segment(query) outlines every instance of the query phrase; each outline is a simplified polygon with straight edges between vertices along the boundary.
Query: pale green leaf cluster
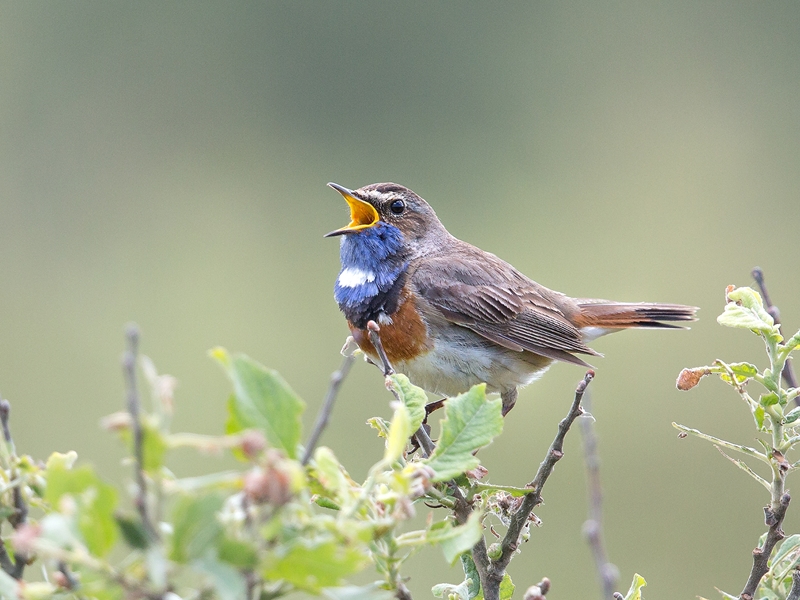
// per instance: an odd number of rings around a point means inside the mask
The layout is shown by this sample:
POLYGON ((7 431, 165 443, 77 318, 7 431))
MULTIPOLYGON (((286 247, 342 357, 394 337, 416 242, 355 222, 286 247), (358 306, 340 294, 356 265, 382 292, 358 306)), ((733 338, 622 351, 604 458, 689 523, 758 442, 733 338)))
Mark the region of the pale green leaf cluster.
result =
POLYGON ((490 443, 492 439, 502 432, 503 424, 500 399, 487 400, 485 393, 485 383, 475 386, 467 392, 445 402, 445 418, 442 422, 442 428, 435 451, 425 462, 435 473, 435 481, 446 481, 478 466, 479 462, 474 452, 490 443))
POLYGON ((637 573, 634 577, 628 592, 624 597, 624 600, 642 600, 642 588, 646 586, 646 582, 644 578, 637 573))
MULTIPOLYGON (((90 466, 77 464, 75 453, 53 454, 44 466, 25 456, 17 456, 11 444, 0 442, 5 491, 0 497, 0 518, 14 518, 12 489, 18 488, 31 509, 19 550, 37 555, 50 570, 61 563, 80 584, 80 597, 113 600, 129 597, 159 597, 169 590, 184 599, 242 599, 253 586, 265 597, 276 598, 297 590, 340 599, 385 600, 404 580, 400 570, 405 560, 425 546, 439 546, 446 562, 453 564, 482 538, 485 513, 480 503, 461 525, 453 519, 452 478, 458 478, 468 495, 485 503, 491 495, 513 489, 479 483, 462 475, 480 463, 473 454, 501 432, 500 401, 487 399, 483 385, 447 402, 438 449, 430 458, 410 452, 410 440, 425 419, 426 394, 401 375, 388 376, 386 385, 395 397, 391 419, 376 417, 370 421, 387 444, 384 454, 362 483, 353 479, 330 448, 317 446, 307 466, 300 463, 304 403, 278 374, 247 357, 216 349, 211 353, 232 382, 225 435, 215 436, 171 432, 174 380, 159 374, 148 359, 142 365, 152 389, 152 408, 140 410, 143 473, 147 486, 146 511, 121 510, 117 490, 97 476, 90 466), (231 452, 243 461, 243 469, 179 479, 167 466, 171 450, 178 448, 231 452), (439 519, 429 518, 424 529, 408 530, 406 522, 425 501, 446 507, 439 519), (380 580, 362 588, 347 584, 350 577, 371 566, 380 580)), ((102 421, 105 428, 118 434, 128 448, 133 449, 133 421, 128 413, 115 413, 102 421)), ((50 598, 78 597, 70 590, 59 587, 52 583, 27 583, 25 597, 50 598)), ((20 597, 18 582, 0 569, 0 596, 13 600, 20 597)), ((473 585, 474 598, 480 585, 473 585)))
POLYGON ((781 375, 790 355, 800 344, 800 331, 785 343, 779 327, 765 308, 759 294, 750 288, 731 288, 727 290, 727 302, 724 310, 717 320, 724 326, 746 329, 760 336, 765 344, 769 365, 760 371, 754 364, 746 362, 732 363, 716 360, 711 365, 683 370, 678 379, 678 388, 684 390, 692 389, 705 375, 716 374, 736 391, 752 414, 757 431, 767 435, 767 439, 757 438, 761 449, 734 443, 678 424, 673 425, 681 431, 707 440, 715 444, 722 454, 772 493, 772 504, 776 507, 782 493, 784 480, 788 472, 796 468, 797 463, 787 463, 787 454, 793 450, 800 441, 800 408, 790 406, 800 396, 800 388, 784 388, 781 375), (771 477, 761 476, 743 460, 731 458, 723 449, 733 451, 756 459, 769 466, 771 477), (753 381, 762 389, 757 397, 752 396, 748 387, 753 381))

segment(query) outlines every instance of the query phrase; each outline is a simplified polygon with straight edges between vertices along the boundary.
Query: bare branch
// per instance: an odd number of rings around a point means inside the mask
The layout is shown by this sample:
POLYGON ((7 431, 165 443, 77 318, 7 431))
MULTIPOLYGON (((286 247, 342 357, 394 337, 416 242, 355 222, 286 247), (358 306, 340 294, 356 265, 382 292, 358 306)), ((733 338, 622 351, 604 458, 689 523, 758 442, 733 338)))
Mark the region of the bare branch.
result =
POLYGON ((788 493, 784 493, 780 499, 780 503, 777 509, 773 511, 770 505, 764 508, 765 522, 769 528, 763 546, 753 549, 753 564, 749 578, 743 590, 739 596, 740 600, 753 600, 758 584, 769 569, 768 561, 775 546, 780 540, 784 539, 785 535, 781 527, 791 498, 788 493))
MULTIPOLYGON (((483 538, 473 549, 473 560, 479 573, 485 600, 499 600, 499 591, 502 580, 511 559, 518 548, 520 537, 535 507, 542 502, 542 490, 555 465, 563 456, 563 445, 565 437, 576 418, 584 413, 581 402, 587 387, 594 377, 594 371, 588 371, 583 379, 577 386, 573 402, 567 415, 559 424, 557 433, 533 480, 527 485, 533 490, 525 496, 516 512, 512 515, 508 529, 501 543, 501 556, 491 561, 486 554, 485 542, 483 538)), ((456 509, 457 520, 462 523, 464 508, 459 509, 459 502, 456 509)), ((468 506, 467 518, 472 508, 468 506)))
POLYGON ((312 433, 306 445, 304 454, 302 460, 302 465, 307 465, 323 431, 327 425, 330 418, 335 401, 342 383, 347 376, 355 360, 354 356, 351 354, 345 356, 343 361, 339 369, 332 373, 329 387, 320 410, 312 433))
MULTIPOLYGON (((761 295, 765 304, 766 309, 773 318, 776 325, 780 327, 781 323, 780 318, 780 312, 777 306, 772 303, 766 287, 763 270, 759 267, 755 267, 752 271, 751 274, 759 287, 761 295)), ((787 386, 791 388, 798 388, 798 382, 793 370, 791 361, 787 360, 782 373, 783 378, 787 386)), ((800 406, 800 396, 795 402, 800 406)))
POLYGON ((145 529, 153 539, 158 539, 158 534, 149 517, 147 497, 147 488, 144 465, 143 431, 140 418, 140 399, 137 388, 136 367, 140 333, 137 325, 131 323, 126 330, 126 336, 128 347, 123 355, 122 364, 127 388, 126 392, 127 408, 131 418, 131 424, 133 437, 137 494, 134 501, 145 529))
MULTIPOLYGON (((584 443, 584 458, 586 466, 589 497, 589 505, 588 518, 583 527, 583 531, 590 546, 602 588, 602 598, 611 598, 616 587, 619 575, 618 569, 608 559, 602 536, 602 491, 599 468, 600 462, 597 446, 597 438, 592 418, 581 419, 580 426, 584 443)), ((591 414, 591 394, 587 393, 583 400, 583 408, 591 414)))
POLYGON ((414 600, 406 585, 401 582, 397 585, 397 589, 395 593, 395 597, 399 600, 414 600))

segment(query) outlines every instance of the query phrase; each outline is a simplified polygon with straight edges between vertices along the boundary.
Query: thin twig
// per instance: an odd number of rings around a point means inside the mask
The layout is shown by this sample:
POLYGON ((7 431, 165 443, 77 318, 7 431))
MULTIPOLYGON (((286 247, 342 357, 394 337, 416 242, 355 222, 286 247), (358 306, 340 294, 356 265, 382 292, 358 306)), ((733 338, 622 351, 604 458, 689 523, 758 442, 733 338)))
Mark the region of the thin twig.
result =
POLYGON ((70 590, 74 590, 78 589, 80 585, 79 582, 75 576, 71 571, 67 563, 63 561, 58 561, 58 571, 63 575, 66 589, 70 590))
MULTIPOLYGON (((500 586, 509 563, 518 548, 520 537, 535 507, 542 502, 542 490, 556 464, 563 456, 563 445, 565 437, 576 418, 584 413, 581 402, 587 387, 594 377, 594 371, 588 371, 576 388, 574 400, 566 417, 559 423, 558 430, 545 458, 540 465, 534 478, 527 486, 533 490, 525 496, 516 512, 511 517, 509 527, 501 543, 501 555, 495 560, 489 559, 486 553, 485 541, 482 539, 473 549, 473 560, 480 577, 485 600, 499 600, 500 586)), ((460 501, 455 509, 458 522, 465 521, 471 511, 470 505, 460 506, 460 501)))
MULTIPOLYGON (((780 312, 777 306, 772 303, 766 287, 763 270, 759 267, 755 267, 752 271, 751 274, 759 287, 760 292, 768 312, 773 318, 776 325, 781 326, 780 316, 780 312)), ((798 382, 793 370, 791 361, 787 360, 783 369, 782 374, 784 380, 789 388, 794 388, 798 387, 798 382)), ((800 406, 800 397, 798 397, 795 402, 800 406)))
MULTIPOLYGON (((0 565, 7 574, 18 580, 22 578, 28 559, 27 553, 14 551, 14 563, 11 564, 10 558, 4 546, 3 548, 0 557, 0 565)), ((28 507, 23 497, 20 483, 13 488, 12 495, 15 512, 6 518, 15 530, 26 523, 28 514, 28 507)), ((4 439, 7 444, 12 455, 16 455, 15 447, 10 429, 10 417, 11 405, 6 399, 0 399, 0 420, 4 439)), ((18 476, 12 462, 10 480, 16 480, 18 476)), ((5 546, 1 539, 0 545, 5 546)))
POLYGON ((776 544, 785 537, 781 526, 791 499, 788 493, 784 493, 780 499, 780 504, 774 512, 770 506, 764 507, 765 523, 769 527, 763 546, 753 549, 753 564, 749 578, 743 590, 739 596, 740 600, 753 600, 758 584, 769 569, 768 561, 776 544))
MULTIPOLYGON (((594 560, 602 588, 602 599, 611 598, 616 588, 619 572, 615 565, 609 562, 602 535, 602 491, 599 468, 600 462, 593 418, 581 419, 580 426, 584 443, 584 458, 586 467, 589 498, 588 518, 582 528, 589 544, 594 560)), ((583 407, 586 412, 591 413, 591 394, 587 392, 583 399, 583 407)))
POLYGON ((314 428, 310 437, 306 445, 304 454, 302 460, 302 465, 307 465, 323 431, 327 425, 330 418, 335 401, 342 383, 349 372, 355 360, 354 354, 346 355, 339 369, 332 373, 328 390, 324 399, 323 405, 318 414, 314 428))
POLYGON ((137 387, 136 372, 136 366, 140 333, 138 327, 134 324, 130 324, 126 330, 126 336, 128 347, 123 355, 122 362, 127 388, 126 396, 127 400, 127 408, 131 418, 131 424, 133 437, 135 465, 135 475, 137 487, 137 494, 134 500, 145 530, 154 539, 158 539, 157 532, 148 515, 147 488, 144 465, 143 431, 140 418, 140 400, 137 387))
POLYGON ((412 596, 406 585, 401 582, 397 585, 397 589, 395 593, 395 597, 399 600, 413 600, 412 596))

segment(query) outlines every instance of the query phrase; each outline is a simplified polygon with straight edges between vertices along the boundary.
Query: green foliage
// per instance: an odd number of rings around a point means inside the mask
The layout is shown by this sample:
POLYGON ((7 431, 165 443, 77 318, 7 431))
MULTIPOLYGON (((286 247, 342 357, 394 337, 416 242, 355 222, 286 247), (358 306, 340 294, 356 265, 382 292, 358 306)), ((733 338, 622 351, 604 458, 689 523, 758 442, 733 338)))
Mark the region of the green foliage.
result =
MULTIPOLYGON (((775 515, 780 508, 788 474, 800 465, 800 461, 794 462, 789 458, 800 442, 800 408, 790 409, 790 403, 800 397, 800 389, 783 387, 782 373, 791 353, 799 347, 800 331, 785 342, 779 327, 766 309, 759 294, 750 288, 736 288, 728 286, 726 307, 716 321, 724 326, 749 330, 760 337, 765 344, 769 365, 760 370, 753 363, 727 363, 717 359, 711 365, 682 370, 676 385, 681 390, 693 389, 706 375, 717 374, 723 382, 732 387, 751 412, 757 433, 759 449, 728 441, 679 424, 672 424, 683 433, 690 434, 713 443, 722 454, 770 493, 769 515, 775 515), (724 450, 729 450, 768 465, 768 475, 761 475, 744 460, 729 456, 724 450), (752 396, 748 388, 753 382, 760 387, 757 399, 752 396)), ((762 579, 756 591, 756 597, 780 600, 787 598, 792 582, 792 573, 800 555, 800 536, 794 535, 786 539, 775 551, 769 562, 769 570, 762 579)), ((766 554, 772 547, 765 550, 766 537, 762 537, 759 546, 766 554)), ((734 599, 739 597, 722 592, 723 597, 734 599)))
POLYGON ((229 428, 238 431, 250 428, 256 428, 262 430, 267 441, 272 447, 282 449, 291 459, 296 457, 302 428, 301 417, 306 405, 293 391, 277 372, 265 368, 243 354, 231 356, 223 348, 215 348, 210 354, 217 360, 233 383, 234 390, 233 401, 230 405, 229 423, 235 424, 229 428))
POLYGON ((485 383, 475 386, 467 392, 445 402, 445 418, 442 424, 442 429, 436 449, 426 462, 435 472, 435 482, 448 480, 476 467, 479 463, 478 459, 473 455, 475 451, 487 445, 491 440, 502 432, 503 424, 500 399, 488 400, 485 394, 485 383))
MULTIPOLYGON (((14 453, 13 445, 0 443, 0 458, 32 511, 13 539, 18 551, 38 557, 48 570, 60 564, 80 586, 79 597, 116 600, 126 597, 161 597, 167 589, 183 597, 229 600, 247 597, 276 598, 297 590, 343 600, 384 600, 401 586, 403 562, 423 547, 439 546, 446 562, 453 564, 483 538, 486 505, 494 495, 524 495, 525 489, 485 484, 463 474, 480 465, 473 453, 490 442, 502 429, 499 400, 487 400, 483 385, 447 402, 438 448, 430 458, 408 452, 408 441, 425 419, 426 394, 401 375, 387 376, 386 385, 396 398, 391 419, 376 417, 369 422, 386 442, 386 450, 361 483, 353 479, 330 448, 317 447, 307 465, 300 464, 303 402, 280 376, 247 357, 216 349, 212 353, 232 382, 225 436, 210 436, 171 432, 173 378, 159 374, 145 357, 141 365, 152 388, 153 410, 138 409, 142 460, 134 479, 145 481, 145 489, 132 485, 134 510, 118 510, 118 492, 87 465, 76 466, 76 453, 53 454, 44 466, 14 453), (172 449, 181 447, 231 452, 247 463, 241 472, 231 471, 181 479, 165 468, 172 449), (453 519, 455 478, 476 504, 461 524, 453 519), (444 507, 438 519, 432 513, 423 529, 408 530, 406 522, 424 503, 444 507), (364 588, 347 585, 348 578, 372 565, 381 580, 364 588)), ((49 584, 27 583, 24 598, 78 597, 62 574, 55 574, 49 584)), ((103 420, 104 428, 117 433, 135 458, 133 416, 118 412, 103 420)), ((15 579, 0 569, 0 596, 11 600, 22 597, 15 579)), ((12 520, 16 514, 11 493, 0 501, 0 515, 12 520)), ((510 597, 513 587, 508 577, 501 588, 503 598, 510 597)), ((479 594, 479 585, 471 584, 470 598, 479 594)))
POLYGON ((800 338, 800 331, 784 345, 780 329, 766 310, 758 293, 749 288, 734 288, 730 286, 727 291, 727 303, 723 312, 716 320, 724 326, 747 329, 760 336, 765 344, 770 365, 762 370, 750 363, 726 363, 717 359, 712 365, 683 370, 678 379, 677 385, 679 389, 688 390, 696 386, 705 375, 716 374, 735 390, 751 411, 757 432, 769 434, 770 440, 759 439, 763 451, 724 440, 678 424, 673 425, 683 432, 708 440, 716 445, 757 459, 769 466, 773 476, 771 482, 759 475, 743 461, 730 459, 739 467, 759 483, 771 491, 773 507, 779 502, 784 479, 788 471, 785 457, 800 441, 800 430, 794 425, 800 415, 798 408, 787 410, 788 403, 797 398, 800 390, 794 388, 786 389, 782 386, 781 374, 790 354, 797 346, 794 340, 800 338), (764 389, 755 399, 749 392, 747 385, 754 381, 764 389))
POLYGON ((646 582, 644 578, 638 574, 635 574, 629 590, 625 596, 623 600, 642 600, 643 597, 641 592, 642 588, 646 586, 646 582))

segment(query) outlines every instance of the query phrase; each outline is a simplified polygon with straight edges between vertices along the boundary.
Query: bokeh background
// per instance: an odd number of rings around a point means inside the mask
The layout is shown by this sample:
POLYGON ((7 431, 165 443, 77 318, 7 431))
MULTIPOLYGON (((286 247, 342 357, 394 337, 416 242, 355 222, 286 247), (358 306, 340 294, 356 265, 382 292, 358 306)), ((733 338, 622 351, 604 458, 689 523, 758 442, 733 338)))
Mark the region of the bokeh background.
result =
MULTIPOLYGON (((701 307, 701 319, 689 332, 631 332, 599 340, 593 398, 602 458, 607 545, 625 591, 635 570, 646 576, 648 599, 714 597, 714 585, 738 594, 750 570, 750 552, 763 528, 764 490, 698 439, 677 440, 674 420, 744 443, 754 443, 751 417, 735 395, 715 380, 687 394, 674 389, 679 369, 721 359, 765 362, 757 337, 716 326, 726 284, 749 284, 751 267, 761 265, 789 330, 800 326, 797 238, 800 221, 800 4, 794 2, 542 3, 188 3, 8 2, 0 6, 0 392, 13 403, 12 423, 18 448, 42 458, 53 450, 75 449, 110 479, 127 480, 120 444, 98 428, 98 418, 122 406, 123 386, 119 364, 125 323, 136 320, 143 330, 143 352, 180 380, 176 428, 219 434, 229 384, 205 352, 215 344, 243 352, 280 371, 307 401, 310 427, 347 331, 331 295, 338 268, 338 243, 321 235, 347 222, 347 207, 325 183, 332 180, 352 188, 380 180, 404 183, 430 201, 452 233, 504 258, 544 285, 578 296, 689 303, 701 307)), ((587 512, 580 438, 576 430, 536 512, 544 520, 510 570, 521 588, 549 576, 554 600, 599 597, 595 572, 580 531, 587 512)), ((501 439, 481 455, 495 482, 522 485, 532 477, 583 373, 577 366, 557 365, 539 382, 524 390, 501 439)), ((332 447, 359 479, 382 450, 365 419, 390 412, 378 371, 359 363, 345 385, 324 443, 332 447)), ((432 584, 462 577, 434 551, 417 556, 406 569, 414 595, 425 599, 432 584)), ((185 453, 171 463, 183 475, 224 467, 224 460, 185 453)), ((800 510, 790 510, 786 531, 800 530, 800 510)))

